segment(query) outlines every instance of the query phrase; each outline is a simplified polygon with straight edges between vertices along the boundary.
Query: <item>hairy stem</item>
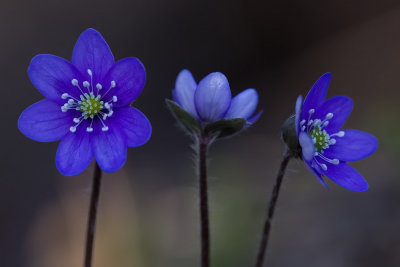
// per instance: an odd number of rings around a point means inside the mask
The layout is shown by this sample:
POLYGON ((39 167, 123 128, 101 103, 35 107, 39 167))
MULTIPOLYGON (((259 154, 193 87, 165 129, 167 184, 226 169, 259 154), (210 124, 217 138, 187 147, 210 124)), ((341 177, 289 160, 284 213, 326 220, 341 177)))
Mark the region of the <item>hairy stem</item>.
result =
POLYGON ((102 172, 97 163, 96 162, 95 167, 92 188, 90 204, 88 219, 87 227, 86 244, 85 252, 84 267, 91 267, 92 265, 93 246, 95 230, 96 222, 97 208, 99 200, 100 191, 101 185, 101 178, 102 172))
POLYGON ((264 229, 262 234, 261 241, 258 253, 256 262, 255 267, 262 267, 264 262, 265 256, 267 249, 268 242, 272 221, 274 214, 275 206, 276 206, 282 182, 286 168, 291 157, 291 153, 287 150, 284 155, 278 172, 271 197, 269 203, 268 212, 266 220, 264 225, 264 229))
POLYGON ((210 239, 209 224, 208 201, 207 176, 207 153, 209 142, 209 138, 203 135, 199 139, 198 161, 199 173, 199 182, 200 190, 199 194, 200 200, 200 210, 201 232, 201 267, 210 267, 210 239))

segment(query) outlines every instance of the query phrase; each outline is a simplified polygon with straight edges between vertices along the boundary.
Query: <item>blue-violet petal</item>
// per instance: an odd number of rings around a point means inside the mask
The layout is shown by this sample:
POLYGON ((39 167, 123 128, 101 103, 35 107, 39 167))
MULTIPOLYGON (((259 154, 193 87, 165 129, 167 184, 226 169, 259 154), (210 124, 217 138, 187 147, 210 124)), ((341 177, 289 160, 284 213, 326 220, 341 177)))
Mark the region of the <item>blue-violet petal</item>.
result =
POLYGON ((341 162, 337 165, 329 164, 327 169, 324 174, 333 181, 341 186, 350 190, 355 191, 362 192, 368 190, 368 184, 360 174, 356 170, 346 163, 341 162))
POLYGON ((56 103, 47 99, 44 99, 30 106, 23 111, 18 121, 18 128, 27 137, 40 142, 50 142, 59 140, 69 131, 69 127, 73 119, 70 113, 61 112, 60 106, 56 103))
POLYGON ((114 127, 109 127, 109 131, 100 131, 94 132, 91 140, 92 148, 97 162, 99 166, 103 171, 108 172, 114 172, 120 169, 124 164, 126 160, 127 154, 127 145, 125 144, 123 135, 118 128, 114 127))
POLYGON ((241 118, 248 119, 254 112, 257 106, 258 102, 258 95, 256 90, 251 88, 245 90, 233 98, 232 99, 231 104, 225 116, 225 118, 241 118))
POLYGON ((319 169, 318 165, 313 161, 309 162, 305 162, 305 164, 307 167, 318 180, 321 184, 327 188, 329 187, 327 185, 323 178, 323 176, 319 171, 320 167, 319 169))
MULTIPOLYGON (((100 82, 104 76, 109 70, 113 65, 115 61, 112 53, 108 45, 99 32, 93 29, 86 29, 80 36, 74 47, 72 58, 72 62, 81 72, 83 74, 87 75, 88 68, 92 71, 93 75, 93 79, 95 83, 100 82)), ((88 78, 90 76, 85 76, 88 78)))
POLYGON ((328 113, 332 113, 333 117, 329 120, 329 124, 324 129, 330 134, 332 134, 339 131, 347 119, 351 112, 353 107, 353 102, 351 98, 344 96, 334 96, 321 105, 319 109, 316 110, 315 117, 321 119, 321 120, 325 119, 328 113))
POLYGON ((42 54, 36 56, 32 59, 28 69, 28 74, 32 83, 40 93, 41 93, 47 98, 61 104, 65 102, 61 97, 62 93, 67 93, 77 98, 79 98, 80 91, 70 83, 75 78, 81 80, 81 74, 71 63, 64 59, 53 55, 42 54))
POLYGON ((308 111, 311 109, 317 109, 324 101, 326 97, 329 84, 330 83, 331 75, 330 73, 325 73, 327 74, 322 75, 315 83, 309 92, 306 97, 303 105, 303 109, 302 120, 308 118, 308 111))
POLYGON ((178 75, 173 92, 174 101, 178 104, 185 110, 198 120, 198 115, 195 107, 194 98, 195 92, 197 85, 190 71, 183 69, 178 75))
POLYGON ((104 99, 107 101, 111 100, 115 95, 118 101, 113 104, 115 107, 119 107, 129 105, 132 101, 136 99, 141 92, 145 84, 146 79, 146 75, 144 66, 138 59, 133 57, 129 57, 118 61, 115 64, 106 75, 103 81, 104 91, 104 99), (106 95, 107 89, 114 82, 115 87, 111 88, 106 95))
POLYGON ((300 127, 300 121, 301 113, 302 109, 303 99, 301 95, 299 95, 296 101, 295 112, 295 126, 296 134, 299 135, 300 127))
POLYGON ((302 131, 299 135, 299 143, 302 149, 302 155, 304 160, 306 161, 310 161, 314 156, 315 151, 315 147, 313 142, 311 138, 307 133, 303 132, 302 131))
POLYGON ((75 133, 68 132, 60 143, 56 155, 56 165, 59 171, 64 175, 69 176, 73 176, 78 174, 84 171, 89 165, 93 159, 93 154, 90 141, 90 137, 91 133, 86 132, 86 128, 82 127, 78 127, 75 133))
POLYGON ((361 131, 352 129, 343 130, 345 136, 341 137, 333 137, 337 142, 324 151, 324 155, 329 158, 336 158, 342 161, 357 161, 369 156, 376 151, 378 144, 376 137, 368 133, 361 131))
POLYGON ((149 139, 151 135, 152 129, 151 125, 149 121, 145 115, 137 109, 129 106, 118 109, 118 112, 115 113, 115 117, 113 123, 112 121, 111 127, 117 127, 121 129, 125 136, 125 142, 128 147, 135 147, 140 146, 146 143, 149 139))
POLYGON ((224 74, 217 72, 215 72, 208 75, 200 81, 195 93, 195 104, 197 112, 201 120, 208 122, 216 121, 220 119, 224 116, 230 105, 231 101, 231 93, 228 81, 224 74))
POLYGON ((254 115, 247 119, 247 125, 250 125, 255 123, 259 119, 263 112, 263 110, 258 111, 255 115, 254 115))

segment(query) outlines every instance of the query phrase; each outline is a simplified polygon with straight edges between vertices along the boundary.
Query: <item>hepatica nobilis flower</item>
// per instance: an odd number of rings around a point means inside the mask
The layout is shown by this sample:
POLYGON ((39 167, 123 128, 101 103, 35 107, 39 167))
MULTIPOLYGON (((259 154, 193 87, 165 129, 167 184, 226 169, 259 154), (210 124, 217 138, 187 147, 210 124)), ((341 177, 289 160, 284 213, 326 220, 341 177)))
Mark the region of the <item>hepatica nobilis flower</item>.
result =
POLYGON ((197 123, 196 128, 201 130, 207 128, 207 124, 211 126, 212 130, 220 130, 219 126, 228 126, 226 123, 230 124, 230 130, 222 135, 229 135, 241 130, 242 128, 252 124, 261 116, 261 111, 255 113, 258 102, 258 95, 256 90, 251 88, 245 90, 236 96, 232 98, 229 84, 225 75, 219 72, 211 73, 205 77, 197 84, 189 70, 182 70, 178 75, 173 93, 173 101, 190 115, 197 123), (235 122, 242 122, 242 125, 235 125, 235 122))
POLYGON ((145 68, 137 58, 129 57, 115 62, 112 52, 100 33, 91 28, 81 34, 74 48, 71 62, 57 56, 45 54, 38 55, 33 58, 28 69, 28 74, 32 83, 46 98, 28 107, 21 115, 18 122, 18 127, 23 134, 34 140, 42 142, 48 142, 61 140, 56 155, 56 166, 63 175, 76 175, 85 170, 94 158, 104 171, 113 172, 121 168, 126 160, 127 147, 134 147, 142 145, 147 142, 151 134, 151 125, 147 118, 138 110, 128 105, 139 95, 145 84, 145 68))
POLYGON ((314 175, 326 186, 323 177, 325 175, 332 180, 343 187, 355 191, 364 191, 368 189, 368 184, 360 174, 346 162, 360 160, 374 153, 377 148, 378 143, 376 138, 372 135, 358 130, 350 129, 341 129, 347 118, 351 113, 353 106, 353 102, 349 97, 343 96, 336 96, 329 99, 325 100, 331 76, 331 73, 325 73, 313 86, 303 102, 302 97, 298 97, 296 104, 295 126, 303 160, 314 175))

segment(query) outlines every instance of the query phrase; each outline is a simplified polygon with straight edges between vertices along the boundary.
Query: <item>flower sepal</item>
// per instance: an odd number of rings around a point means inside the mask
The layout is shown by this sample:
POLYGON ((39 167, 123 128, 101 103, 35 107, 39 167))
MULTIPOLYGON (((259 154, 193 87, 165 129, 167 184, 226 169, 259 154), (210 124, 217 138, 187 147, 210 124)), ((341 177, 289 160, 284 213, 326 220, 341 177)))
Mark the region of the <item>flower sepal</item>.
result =
POLYGON ((204 133, 213 136, 218 139, 228 137, 236 134, 240 132, 245 126, 247 122, 247 120, 242 118, 236 118, 232 119, 224 119, 213 122, 206 125, 205 125, 204 129, 204 133))
POLYGON ((301 147, 299 143, 298 137, 296 132, 295 115, 292 115, 286 120, 282 126, 281 131, 282 138, 288 148, 291 152, 292 156, 296 158, 300 158, 301 156, 301 147))
POLYGON ((201 133, 201 127, 198 121, 190 114, 173 101, 168 99, 166 99, 166 103, 168 108, 181 127, 190 134, 193 135, 193 134, 198 135, 201 133))

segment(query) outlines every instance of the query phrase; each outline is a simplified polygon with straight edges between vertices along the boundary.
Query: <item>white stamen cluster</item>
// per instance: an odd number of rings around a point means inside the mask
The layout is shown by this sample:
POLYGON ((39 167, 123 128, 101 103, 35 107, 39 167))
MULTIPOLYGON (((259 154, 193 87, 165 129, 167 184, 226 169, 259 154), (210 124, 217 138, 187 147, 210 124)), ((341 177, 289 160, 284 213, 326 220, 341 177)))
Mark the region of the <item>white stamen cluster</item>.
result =
POLYGON ((309 115, 307 120, 301 120, 300 125, 301 131, 306 132, 312 139, 316 150, 313 158, 318 165, 325 171, 328 169, 328 166, 324 163, 319 162, 317 158, 331 164, 338 165, 340 161, 337 159, 330 159, 323 155, 325 150, 331 146, 336 144, 336 139, 332 137, 343 137, 345 134, 344 130, 330 135, 323 129, 329 124, 329 120, 333 118, 334 114, 328 112, 323 120, 317 119, 312 119, 315 109, 310 109, 308 112, 309 115))
POLYGON ((82 81, 83 90, 81 87, 78 80, 75 78, 71 80, 72 85, 80 90, 80 94, 79 98, 76 98, 67 93, 62 93, 61 98, 68 101, 61 107, 62 112, 66 112, 69 110, 76 110, 81 112, 81 116, 73 119, 74 125, 70 127, 70 132, 76 132, 77 127, 85 120, 91 120, 89 125, 86 129, 87 132, 93 132, 93 120, 97 118, 99 119, 102 125, 102 131, 108 131, 109 127, 105 124, 105 120, 113 115, 113 103, 117 102, 118 98, 114 95, 110 101, 106 102, 102 100, 108 94, 111 89, 116 87, 116 81, 111 81, 108 90, 101 96, 100 91, 104 88, 99 82, 93 87, 93 73, 89 68, 87 71, 90 77, 90 81, 82 81))

